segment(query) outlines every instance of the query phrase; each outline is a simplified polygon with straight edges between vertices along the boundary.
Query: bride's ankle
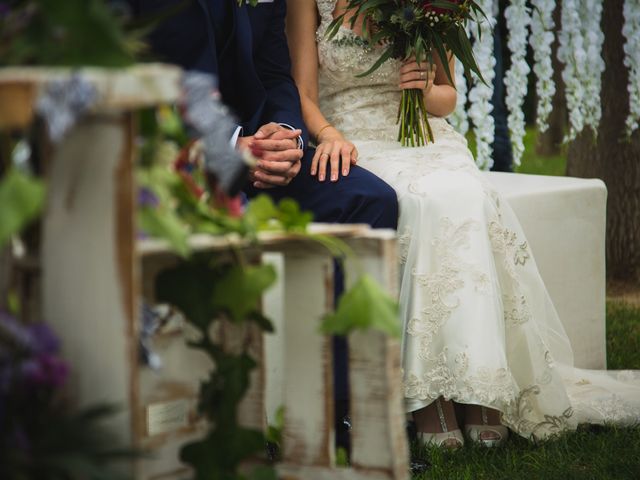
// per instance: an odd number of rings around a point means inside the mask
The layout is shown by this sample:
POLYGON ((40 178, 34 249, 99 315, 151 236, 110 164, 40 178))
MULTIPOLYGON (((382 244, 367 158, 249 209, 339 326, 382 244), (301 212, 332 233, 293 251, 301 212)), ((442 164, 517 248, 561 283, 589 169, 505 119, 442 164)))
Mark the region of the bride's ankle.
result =
POLYGON ((500 416, 500 411, 478 405, 466 405, 465 410, 465 424, 484 425, 501 425, 500 416))
POLYGON ((457 421, 453 402, 438 398, 428 406, 413 412, 413 418, 415 422, 417 431, 427 433, 437 433, 448 432, 459 429, 457 421))

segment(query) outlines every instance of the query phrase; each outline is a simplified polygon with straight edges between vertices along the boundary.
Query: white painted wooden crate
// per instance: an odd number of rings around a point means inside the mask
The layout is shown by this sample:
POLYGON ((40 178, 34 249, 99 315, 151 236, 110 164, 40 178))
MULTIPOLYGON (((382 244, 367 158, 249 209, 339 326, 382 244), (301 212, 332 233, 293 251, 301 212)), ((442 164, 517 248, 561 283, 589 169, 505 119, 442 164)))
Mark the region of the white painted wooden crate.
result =
MULTIPOLYGON (((110 425, 125 442, 149 449, 153 456, 130 466, 137 479, 152 480, 185 478, 189 473, 177 459, 182 444, 201 435, 205 426, 194 410, 199 382, 211 367, 208 359, 185 346, 189 327, 155 336, 153 345, 164 361, 164 368, 158 373, 140 364, 138 347, 139 317, 142 296, 151 299, 153 277, 162 267, 176 262, 161 242, 138 241, 135 222, 135 185, 133 172, 135 130, 134 109, 177 100, 179 69, 152 65, 123 72, 91 70, 88 76, 102 95, 100 103, 56 148, 51 148, 48 165, 49 195, 43 227, 43 311, 63 341, 63 354, 72 365, 71 388, 82 406, 102 402, 121 404, 122 410, 110 425)), ((329 478, 408 479, 408 457, 401 401, 399 342, 376 333, 358 333, 351 335, 351 364, 353 435, 352 469, 336 469, 334 464, 331 362, 328 339, 318 333, 319 318, 332 307, 332 259, 322 248, 292 236, 264 235, 260 240, 263 249, 282 253, 284 260, 284 306, 280 322, 287 340, 282 355, 285 366, 281 383, 285 403, 284 462, 280 467, 281 478, 310 480, 329 478)), ((373 232, 362 226, 318 227, 343 238, 361 255, 365 268, 393 293, 397 287, 394 232, 373 232)), ((264 340, 261 334, 252 331, 225 331, 228 345, 249 339, 254 355, 262 360, 252 379, 251 391, 243 403, 239 417, 245 426, 265 427, 265 393, 268 376, 264 361, 264 340)), ((64 78, 70 72, 8 69, 0 72, 0 82, 27 94, 19 96, 11 109, 21 115, 0 117, 2 126, 11 126, 12 118, 20 118, 14 126, 23 127, 32 119, 32 103, 44 82, 53 77, 64 78)), ((197 236, 192 239, 192 247, 225 255, 234 240, 197 236)))

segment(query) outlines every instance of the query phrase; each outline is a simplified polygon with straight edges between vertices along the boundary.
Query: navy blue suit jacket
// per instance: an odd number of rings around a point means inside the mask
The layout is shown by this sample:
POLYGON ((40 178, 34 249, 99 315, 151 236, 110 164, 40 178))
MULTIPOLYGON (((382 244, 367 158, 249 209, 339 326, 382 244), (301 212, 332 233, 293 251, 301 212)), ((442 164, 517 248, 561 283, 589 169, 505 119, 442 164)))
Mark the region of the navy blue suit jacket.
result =
MULTIPOLYGON (((153 52, 162 60, 179 65, 188 70, 196 70, 214 74, 218 77, 220 90, 223 100, 236 115, 245 135, 252 135, 261 126, 270 122, 284 123, 303 130, 303 143, 308 146, 308 134, 303 122, 298 91, 290 72, 291 65, 285 33, 286 0, 276 0, 271 3, 260 3, 255 8, 245 4, 239 7, 237 0, 192 0, 187 7, 161 24, 150 36, 153 52), (216 45, 216 27, 223 23, 228 34, 221 45, 216 45)), ((137 15, 143 16, 179 4, 182 0, 128 0, 137 15)))

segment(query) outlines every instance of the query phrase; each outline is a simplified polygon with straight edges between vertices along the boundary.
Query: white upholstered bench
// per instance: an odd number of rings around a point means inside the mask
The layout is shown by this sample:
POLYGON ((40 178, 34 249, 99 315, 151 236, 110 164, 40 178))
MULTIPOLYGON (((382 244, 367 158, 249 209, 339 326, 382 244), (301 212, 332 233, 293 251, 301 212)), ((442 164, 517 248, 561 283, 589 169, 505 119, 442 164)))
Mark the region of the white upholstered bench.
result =
POLYGON ((583 368, 604 368, 606 363, 605 328, 605 266, 606 188, 602 181, 595 179, 585 179, 491 172, 486 174, 492 183, 510 204, 520 220, 545 283, 572 344, 576 366, 583 368))

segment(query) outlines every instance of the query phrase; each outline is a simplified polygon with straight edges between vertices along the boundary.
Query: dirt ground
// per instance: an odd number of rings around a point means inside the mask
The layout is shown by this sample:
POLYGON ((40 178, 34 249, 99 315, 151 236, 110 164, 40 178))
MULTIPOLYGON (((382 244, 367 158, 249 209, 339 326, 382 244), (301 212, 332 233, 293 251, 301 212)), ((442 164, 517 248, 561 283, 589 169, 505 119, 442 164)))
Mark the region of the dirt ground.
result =
POLYGON ((640 308, 640 283, 632 282, 634 283, 629 282, 609 281, 607 287, 607 296, 608 300, 617 301, 621 301, 635 306, 640 308))

